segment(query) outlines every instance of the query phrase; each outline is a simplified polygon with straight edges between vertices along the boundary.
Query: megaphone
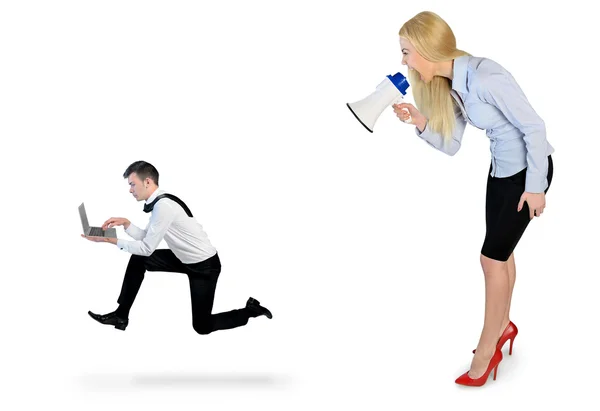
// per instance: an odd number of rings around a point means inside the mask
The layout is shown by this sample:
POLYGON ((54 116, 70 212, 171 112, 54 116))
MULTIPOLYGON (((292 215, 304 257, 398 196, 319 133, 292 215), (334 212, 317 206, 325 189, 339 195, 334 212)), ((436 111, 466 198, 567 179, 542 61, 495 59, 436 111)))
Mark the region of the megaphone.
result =
MULTIPOLYGON (((377 86, 375 91, 365 98, 353 103, 347 103, 347 106, 357 119, 369 132, 373 133, 375 123, 383 111, 390 105, 403 103, 406 91, 409 86, 408 82, 405 76, 398 72, 393 75, 389 75, 377 86)), ((410 123, 412 119, 410 118, 404 122, 410 123)), ((408 108, 403 110, 408 112, 408 108)))

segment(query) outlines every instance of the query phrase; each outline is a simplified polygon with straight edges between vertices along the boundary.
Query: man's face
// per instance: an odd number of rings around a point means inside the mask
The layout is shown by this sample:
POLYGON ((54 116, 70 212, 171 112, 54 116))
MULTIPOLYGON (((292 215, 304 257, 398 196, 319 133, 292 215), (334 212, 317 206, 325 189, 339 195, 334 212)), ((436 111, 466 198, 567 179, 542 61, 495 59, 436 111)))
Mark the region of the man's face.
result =
POLYGON ((147 187, 146 187, 149 183, 150 179, 148 178, 144 179, 147 181, 142 181, 135 172, 128 175, 128 182, 130 187, 129 191, 134 197, 138 201, 145 201, 149 197, 147 194, 147 187))

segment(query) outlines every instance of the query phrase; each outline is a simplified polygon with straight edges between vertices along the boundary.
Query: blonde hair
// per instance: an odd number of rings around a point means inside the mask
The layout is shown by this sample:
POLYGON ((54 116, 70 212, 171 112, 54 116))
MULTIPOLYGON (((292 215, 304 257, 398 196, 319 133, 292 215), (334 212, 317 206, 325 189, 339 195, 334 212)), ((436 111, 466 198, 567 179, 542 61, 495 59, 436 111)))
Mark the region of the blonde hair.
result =
MULTIPOLYGON (((457 57, 470 54, 456 48, 456 39, 449 25, 438 15, 429 11, 423 11, 404 23, 399 32, 399 36, 405 38, 410 41, 420 55, 432 62, 439 62, 451 60, 457 57)), ((435 75, 429 83, 423 82, 415 70, 409 70, 408 77, 417 108, 428 120, 428 125, 431 130, 440 134, 445 138, 451 138, 455 125, 454 102, 450 93, 451 87, 451 81, 447 78, 435 75)))

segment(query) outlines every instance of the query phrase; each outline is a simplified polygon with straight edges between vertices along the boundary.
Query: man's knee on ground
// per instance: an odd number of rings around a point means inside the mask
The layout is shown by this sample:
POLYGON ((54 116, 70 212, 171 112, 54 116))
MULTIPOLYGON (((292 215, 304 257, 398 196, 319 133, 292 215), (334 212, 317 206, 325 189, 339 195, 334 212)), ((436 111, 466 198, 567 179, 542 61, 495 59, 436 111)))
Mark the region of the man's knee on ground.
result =
POLYGON ((194 322, 193 323, 193 327, 195 331, 199 334, 204 335, 210 334, 212 331, 212 327, 210 322, 208 321, 196 321, 194 322))

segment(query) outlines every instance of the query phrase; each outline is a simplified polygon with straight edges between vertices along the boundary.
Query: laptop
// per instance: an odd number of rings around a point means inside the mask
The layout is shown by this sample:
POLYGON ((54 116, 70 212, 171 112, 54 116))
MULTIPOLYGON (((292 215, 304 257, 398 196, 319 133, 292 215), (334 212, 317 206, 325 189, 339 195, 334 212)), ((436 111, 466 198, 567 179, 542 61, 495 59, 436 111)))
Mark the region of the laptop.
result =
POLYGON ((83 228, 83 234, 86 236, 96 237, 100 237, 117 238, 116 228, 109 228, 103 231, 101 227, 90 227, 88 221, 87 215, 85 209, 83 202, 79 207, 79 212, 83 228))

